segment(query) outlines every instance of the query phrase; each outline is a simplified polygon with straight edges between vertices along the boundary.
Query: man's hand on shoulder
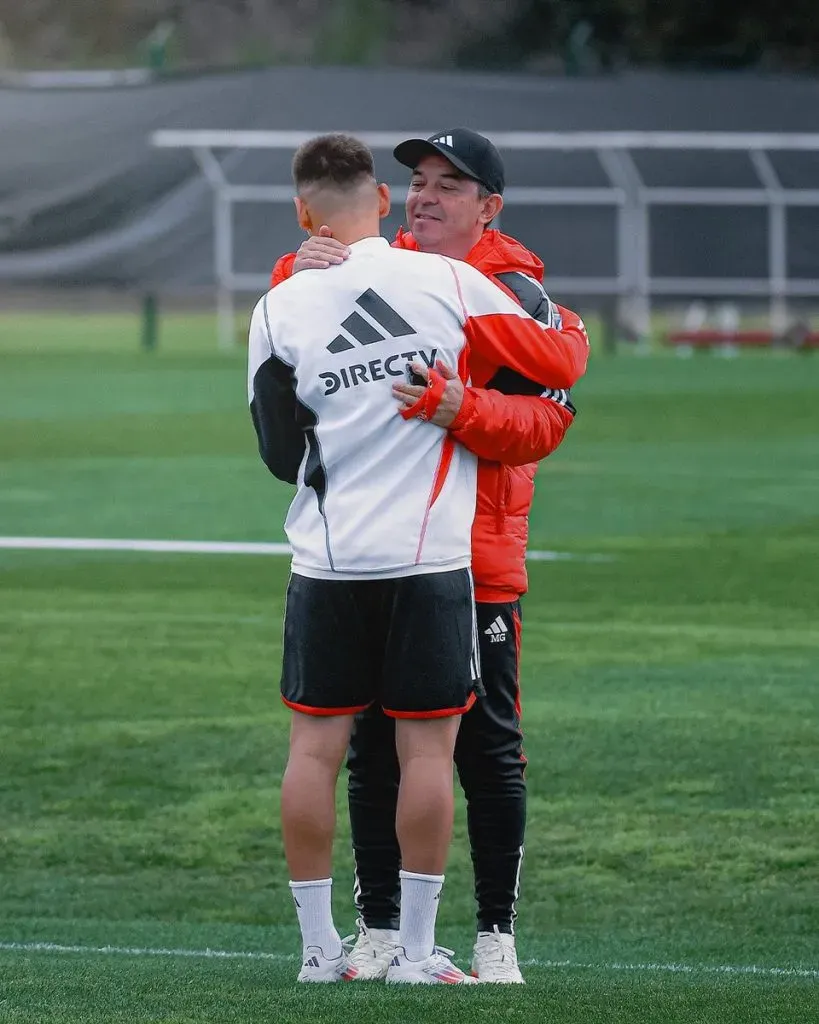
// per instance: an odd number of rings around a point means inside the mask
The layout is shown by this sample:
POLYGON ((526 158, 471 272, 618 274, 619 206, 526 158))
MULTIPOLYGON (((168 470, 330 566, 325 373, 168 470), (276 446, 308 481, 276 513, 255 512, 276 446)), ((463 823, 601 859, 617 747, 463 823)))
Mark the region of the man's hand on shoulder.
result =
POLYGON ((294 274, 303 270, 314 269, 326 269, 331 266, 343 263, 350 255, 349 247, 334 238, 329 227, 322 225, 317 236, 311 236, 303 242, 296 254, 292 270, 294 274))
MULTIPOLYGON (((444 428, 448 428, 456 418, 464 400, 464 386, 455 370, 438 361, 435 368, 438 374, 447 381, 439 403, 433 414, 427 421, 444 428)), ((426 386, 402 383, 393 385, 393 395, 398 400, 400 409, 410 409, 424 395, 429 384, 429 369, 425 364, 414 362, 411 365, 413 371, 427 382, 426 386)))

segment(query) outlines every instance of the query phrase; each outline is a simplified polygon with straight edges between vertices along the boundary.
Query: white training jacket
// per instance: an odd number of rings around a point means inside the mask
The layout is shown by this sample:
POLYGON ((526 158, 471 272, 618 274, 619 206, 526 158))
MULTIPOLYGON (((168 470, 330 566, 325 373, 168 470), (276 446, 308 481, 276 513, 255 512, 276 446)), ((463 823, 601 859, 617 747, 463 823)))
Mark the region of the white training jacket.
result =
POLYGON ((407 381, 407 364, 414 360, 433 367, 438 360, 456 369, 465 382, 468 351, 485 355, 540 384, 551 375, 550 345, 542 326, 472 266, 445 257, 391 248, 385 238, 369 237, 352 244, 349 259, 327 270, 301 271, 266 294, 254 309, 249 334, 248 397, 262 459, 275 476, 298 486, 285 523, 294 573, 315 578, 387 578, 462 568, 470 565, 472 524, 475 508, 477 459, 450 438, 446 430, 420 420, 402 418, 391 388, 396 381, 407 381))

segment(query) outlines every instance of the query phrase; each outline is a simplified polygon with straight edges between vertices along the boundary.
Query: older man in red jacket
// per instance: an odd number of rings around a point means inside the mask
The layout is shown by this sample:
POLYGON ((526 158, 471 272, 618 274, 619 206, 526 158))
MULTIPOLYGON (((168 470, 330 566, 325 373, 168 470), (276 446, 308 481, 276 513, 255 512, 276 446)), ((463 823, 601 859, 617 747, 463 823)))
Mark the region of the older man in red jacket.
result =
MULTIPOLYGON (((506 369, 472 357, 469 366, 471 385, 465 388, 455 373, 439 366, 437 373, 446 380, 442 396, 428 417, 479 457, 477 508, 473 531, 473 561, 484 694, 462 721, 456 748, 456 767, 465 794, 478 909, 472 972, 483 982, 522 983, 514 940, 515 905, 518 896, 526 814, 525 760, 522 749, 519 673, 522 595, 527 591, 525 556, 536 465, 559 445, 575 414, 567 389, 585 372, 589 341, 580 317, 551 301, 542 288, 543 263, 519 242, 488 227, 503 207, 504 170, 500 155, 489 140, 465 128, 454 128, 425 139, 410 139, 395 148, 395 157, 413 171, 406 206, 408 232, 400 231, 393 245, 463 259, 485 274, 543 323, 564 357, 560 378, 548 392, 506 369)), ((399 774, 393 740, 394 723, 375 708, 358 717, 349 755, 349 802, 356 868, 356 901, 361 914, 358 937, 351 957, 363 978, 384 977, 398 936, 400 855, 394 829, 399 774)), ((323 232, 277 262, 272 278, 273 286, 299 270, 326 268, 347 258, 346 248, 323 232)), ((396 384, 394 394, 406 416, 429 411, 424 380, 396 384)), ((428 368, 415 364, 414 371, 428 382, 428 368)))

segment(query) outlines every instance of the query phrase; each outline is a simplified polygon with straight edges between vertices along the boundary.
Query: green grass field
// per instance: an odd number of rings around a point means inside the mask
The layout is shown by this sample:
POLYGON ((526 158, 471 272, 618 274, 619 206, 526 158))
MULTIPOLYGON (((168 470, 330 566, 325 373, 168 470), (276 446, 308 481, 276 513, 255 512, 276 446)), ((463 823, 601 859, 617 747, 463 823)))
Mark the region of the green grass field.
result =
MULTIPOLYGON (((533 563, 525 614, 523 689, 530 787, 530 820, 518 927, 527 988, 410 991, 356 984, 308 992, 294 983, 299 948, 277 821, 278 784, 286 752, 287 718, 276 695, 285 558, 0 550, 0 1020, 5 1024, 409 1022, 809 1024, 819 1016, 819 358, 773 356, 596 359, 576 394, 579 417, 565 445, 542 469, 531 522, 533 547, 572 554, 574 559, 533 563)), ((34 536, 279 541, 288 494, 260 465, 246 411, 243 356, 217 354, 212 322, 178 318, 167 327, 158 353, 138 354, 136 332, 120 318, 0 317, 0 536, 34 536)), ((441 920, 441 936, 465 963, 474 935, 467 844, 460 806, 441 920)), ((342 802, 335 901, 339 926, 352 931, 351 866, 342 802)))

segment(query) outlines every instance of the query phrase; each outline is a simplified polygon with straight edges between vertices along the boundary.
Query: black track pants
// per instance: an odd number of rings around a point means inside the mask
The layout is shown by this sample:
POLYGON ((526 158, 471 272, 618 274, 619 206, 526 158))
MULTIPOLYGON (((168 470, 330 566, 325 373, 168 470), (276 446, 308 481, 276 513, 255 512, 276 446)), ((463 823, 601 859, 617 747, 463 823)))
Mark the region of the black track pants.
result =
MULTIPOLYGON (((517 897, 526 817, 526 801, 519 704, 520 602, 477 604, 477 615, 483 686, 486 692, 462 719, 454 758, 467 803, 468 826, 475 877, 478 929, 490 931, 497 925, 501 931, 512 932, 517 897)), ((395 817, 399 776, 392 720, 375 707, 357 717, 349 752, 349 803, 356 868, 356 902, 368 927, 397 929, 399 917, 399 883, 400 853, 395 834, 395 817)))

